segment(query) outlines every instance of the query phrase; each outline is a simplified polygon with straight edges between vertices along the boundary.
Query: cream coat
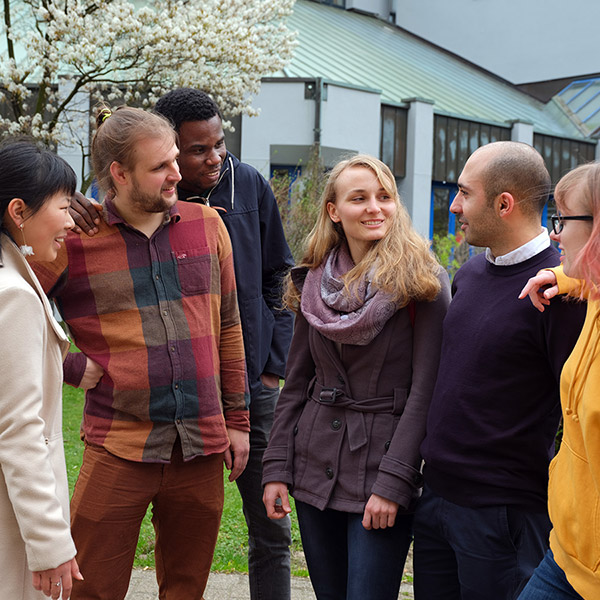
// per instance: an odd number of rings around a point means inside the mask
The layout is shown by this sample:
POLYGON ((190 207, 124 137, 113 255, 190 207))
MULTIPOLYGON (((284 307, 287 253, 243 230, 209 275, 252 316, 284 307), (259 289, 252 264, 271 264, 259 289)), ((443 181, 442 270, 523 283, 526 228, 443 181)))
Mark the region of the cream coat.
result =
POLYGON ((30 572, 54 568, 75 557, 75 547, 69 532, 68 491, 62 433, 62 359, 68 348, 68 339, 53 317, 50 305, 30 267, 15 245, 6 235, 0 234, 2 253, 0 272, 0 561, 2 569, 0 597, 14 600, 45 599, 43 593, 34 591, 30 572))

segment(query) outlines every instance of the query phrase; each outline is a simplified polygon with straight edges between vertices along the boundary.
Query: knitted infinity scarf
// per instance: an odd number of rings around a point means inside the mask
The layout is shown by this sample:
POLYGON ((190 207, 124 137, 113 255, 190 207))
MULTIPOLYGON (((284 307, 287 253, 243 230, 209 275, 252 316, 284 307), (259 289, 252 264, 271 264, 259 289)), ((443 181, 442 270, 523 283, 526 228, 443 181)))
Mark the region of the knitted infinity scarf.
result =
POLYGON ((301 303, 301 311, 311 326, 329 339, 342 344, 367 345, 379 334, 388 320, 397 311, 397 305, 388 294, 375 288, 367 278, 352 289, 350 295, 345 291, 342 276, 355 266, 345 243, 331 251, 320 266, 308 271, 302 290, 301 303))

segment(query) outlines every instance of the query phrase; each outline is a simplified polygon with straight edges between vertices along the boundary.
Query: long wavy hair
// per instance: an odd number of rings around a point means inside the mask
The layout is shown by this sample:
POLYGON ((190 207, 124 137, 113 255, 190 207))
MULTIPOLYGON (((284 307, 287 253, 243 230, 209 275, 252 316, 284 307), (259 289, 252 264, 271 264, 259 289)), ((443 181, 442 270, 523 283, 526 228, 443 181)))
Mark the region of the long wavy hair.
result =
POLYGON ((582 206, 583 214, 593 215, 592 230, 588 241, 583 247, 573 261, 573 264, 582 275, 587 284, 591 296, 596 299, 600 298, 600 162, 594 162, 579 166, 562 177, 556 186, 554 195, 558 212, 567 208, 565 203, 567 195, 577 194, 582 206))
MULTIPOLYGON (((441 289, 438 274, 441 267, 431 251, 429 242, 415 231, 406 209, 400 199, 394 178, 389 168, 379 160, 369 155, 360 154, 338 163, 331 171, 322 195, 317 222, 308 236, 303 257, 298 266, 316 268, 323 262, 330 251, 347 240, 341 224, 332 222, 327 209, 328 202, 336 204, 336 184, 341 172, 351 168, 367 168, 373 172, 383 188, 394 201, 397 207, 386 235, 381 240, 373 241, 364 258, 344 276, 345 291, 349 293, 369 274, 373 285, 391 295, 400 308, 412 301, 433 301, 441 289)), ((288 274, 283 303, 297 312, 300 302, 300 292, 288 274)))

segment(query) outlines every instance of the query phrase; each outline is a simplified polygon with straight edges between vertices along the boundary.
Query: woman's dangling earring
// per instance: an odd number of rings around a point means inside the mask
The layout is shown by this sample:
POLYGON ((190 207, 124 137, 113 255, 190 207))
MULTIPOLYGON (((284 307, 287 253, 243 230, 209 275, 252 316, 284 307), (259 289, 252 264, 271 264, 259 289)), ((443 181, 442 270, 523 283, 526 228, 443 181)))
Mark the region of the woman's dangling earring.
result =
POLYGON ((34 254, 33 248, 31 246, 27 245, 24 232, 24 225, 22 222, 19 227, 21 231, 23 239, 23 243, 24 244, 19 247, 21 253, 25 256, 33 256, 34 254))

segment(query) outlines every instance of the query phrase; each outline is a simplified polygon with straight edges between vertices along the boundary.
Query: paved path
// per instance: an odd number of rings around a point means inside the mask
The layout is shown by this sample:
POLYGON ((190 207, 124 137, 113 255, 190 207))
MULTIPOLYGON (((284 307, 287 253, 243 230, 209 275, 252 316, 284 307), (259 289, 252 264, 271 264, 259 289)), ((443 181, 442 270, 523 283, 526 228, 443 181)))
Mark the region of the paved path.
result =
MULTIPOLYGON (((209 578, 208 585, 204 595, 205 600, 249 600, 248 575, 237 573, 228 574, 220 573, 212 573, 209 578)), ((125 600, 158 600, 158 594, 155 573, 153 569, 134 569, 128 594, 125 600)), ((315 596, 308 578, 292 577, 292 600, 316 600, 315 596)), ((399 599, 406 600, 413 598, 412 585, 403 583, 400 594, 399 599)))

